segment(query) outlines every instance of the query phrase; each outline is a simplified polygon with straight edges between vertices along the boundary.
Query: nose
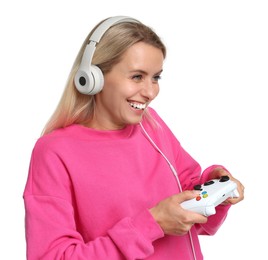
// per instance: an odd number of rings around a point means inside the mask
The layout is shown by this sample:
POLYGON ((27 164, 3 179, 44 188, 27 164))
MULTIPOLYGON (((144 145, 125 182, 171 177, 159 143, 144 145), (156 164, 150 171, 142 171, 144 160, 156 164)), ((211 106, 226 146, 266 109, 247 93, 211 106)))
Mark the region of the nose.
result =
POLYGON ((158 82, 153 81, 151 80, 147 80, 144 84, 144 85, 141 92, 142 96, 146 98, 149 101, 153 100, 158 94, 159 92, 159 86, 158 82))

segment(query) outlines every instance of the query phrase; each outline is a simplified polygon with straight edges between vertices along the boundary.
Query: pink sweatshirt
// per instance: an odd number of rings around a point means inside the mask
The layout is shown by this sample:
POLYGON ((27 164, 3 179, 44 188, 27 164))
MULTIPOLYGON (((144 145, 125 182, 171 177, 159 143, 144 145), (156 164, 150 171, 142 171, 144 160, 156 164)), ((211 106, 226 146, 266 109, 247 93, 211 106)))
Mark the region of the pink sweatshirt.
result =
MULTIPOLYGON (((59 129, 40 138, 33 149, 28 178, 24 193, 26 225, 27 259, 32 260, 42 259, 46 260, 67 259, 75 260, 90 259, 116 260, 121 259, 152 259, 156 260, 175 259, 185 260, 194 259, 190 241, 188 234, 183 236, 175 236, 165 235, 148 210, 157 204, 161 200, 179 192, 177 183, 167 163, 161 155, 151 144, 139 125, 128 125, 125 129, 114 131, 101 131, 92 129, 79 125, 72 125, 63 129, 59 129)), ((167 126, 151 108, 151 115, 160 123, 161 128, 154 128, 144 120, 143 125, 151 137, 177 170, 183 190, 192 189, 194 185, 208 180, 210 172, 216 165, 205 170, 202 175, 199 164, 185 151, 167 126)), ((226 217, 229 206, 217 206, 217 214, 209 217, 208 223, 201 225, 195 225, 191 230, 197 260, 203 259, 198 239, 199 234, 214 235, 226 217)))

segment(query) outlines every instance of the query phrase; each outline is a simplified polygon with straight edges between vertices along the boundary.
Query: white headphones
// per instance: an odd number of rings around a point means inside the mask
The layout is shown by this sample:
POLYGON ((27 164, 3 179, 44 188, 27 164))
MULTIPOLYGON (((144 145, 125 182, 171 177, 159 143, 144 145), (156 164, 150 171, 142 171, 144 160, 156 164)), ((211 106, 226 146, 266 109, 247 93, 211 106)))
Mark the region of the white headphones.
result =
POLYGON ((80 66, 74 78, 74 82, 77 89, 80 93, 88 95, 94 95, 98 93, 102 90, 104 83, 104 77, 102 72, 99 67, 91 64, 94 53, 96 48, 96 44, 100 41, 103 35, 111 26, 119 23, 128 22, 134 22, 138 23, 140 22, 130 17, 124 16, 116 16, 107 19, 98 26, 90 37, 89 42, 86 47, 83 54, 80 66))

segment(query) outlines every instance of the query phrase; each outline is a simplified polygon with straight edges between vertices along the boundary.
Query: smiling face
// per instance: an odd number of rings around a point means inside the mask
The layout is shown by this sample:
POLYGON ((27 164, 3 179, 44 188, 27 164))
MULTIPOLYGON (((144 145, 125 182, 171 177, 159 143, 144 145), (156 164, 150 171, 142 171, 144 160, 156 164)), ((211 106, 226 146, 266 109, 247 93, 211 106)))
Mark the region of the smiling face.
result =
POLYGON ((87 126, 97 129, 104 130, 114 130, 123 128, 129 124, 136 124, 140 122, 145 110, 149 104, 159 93, 159 81, 162 70, 164 58, 163 54, 161 50, 148 44, 142 42, 138 42, 129 48, 124 54, 121 59, 121 61, 114 66, 111 71, 105 74, 104 79, 105 84, 103 90, 95 96, 96 102, 95 112, 93 117, 87 126))

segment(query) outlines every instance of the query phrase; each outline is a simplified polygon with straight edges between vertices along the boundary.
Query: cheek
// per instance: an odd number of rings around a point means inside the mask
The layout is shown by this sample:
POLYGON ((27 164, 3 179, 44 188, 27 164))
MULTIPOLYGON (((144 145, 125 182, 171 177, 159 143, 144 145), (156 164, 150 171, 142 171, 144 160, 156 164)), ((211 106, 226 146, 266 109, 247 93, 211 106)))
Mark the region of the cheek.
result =
POLYGON ((113 96, 116 94, 114 93, 119 93, 123 90, 121 90, 122 81, 117 75, 109 74, 109 76, 105 77, 104 85, 103 90, 104 94, 108 96, 110 95, 113 96))
POLYGON ((106 84, 103 89, 100 96, 101 99, 103 104, 108 107, 117 107, 121 98, 121 94, 118 88, 118 85, 112 84, 106 84))

